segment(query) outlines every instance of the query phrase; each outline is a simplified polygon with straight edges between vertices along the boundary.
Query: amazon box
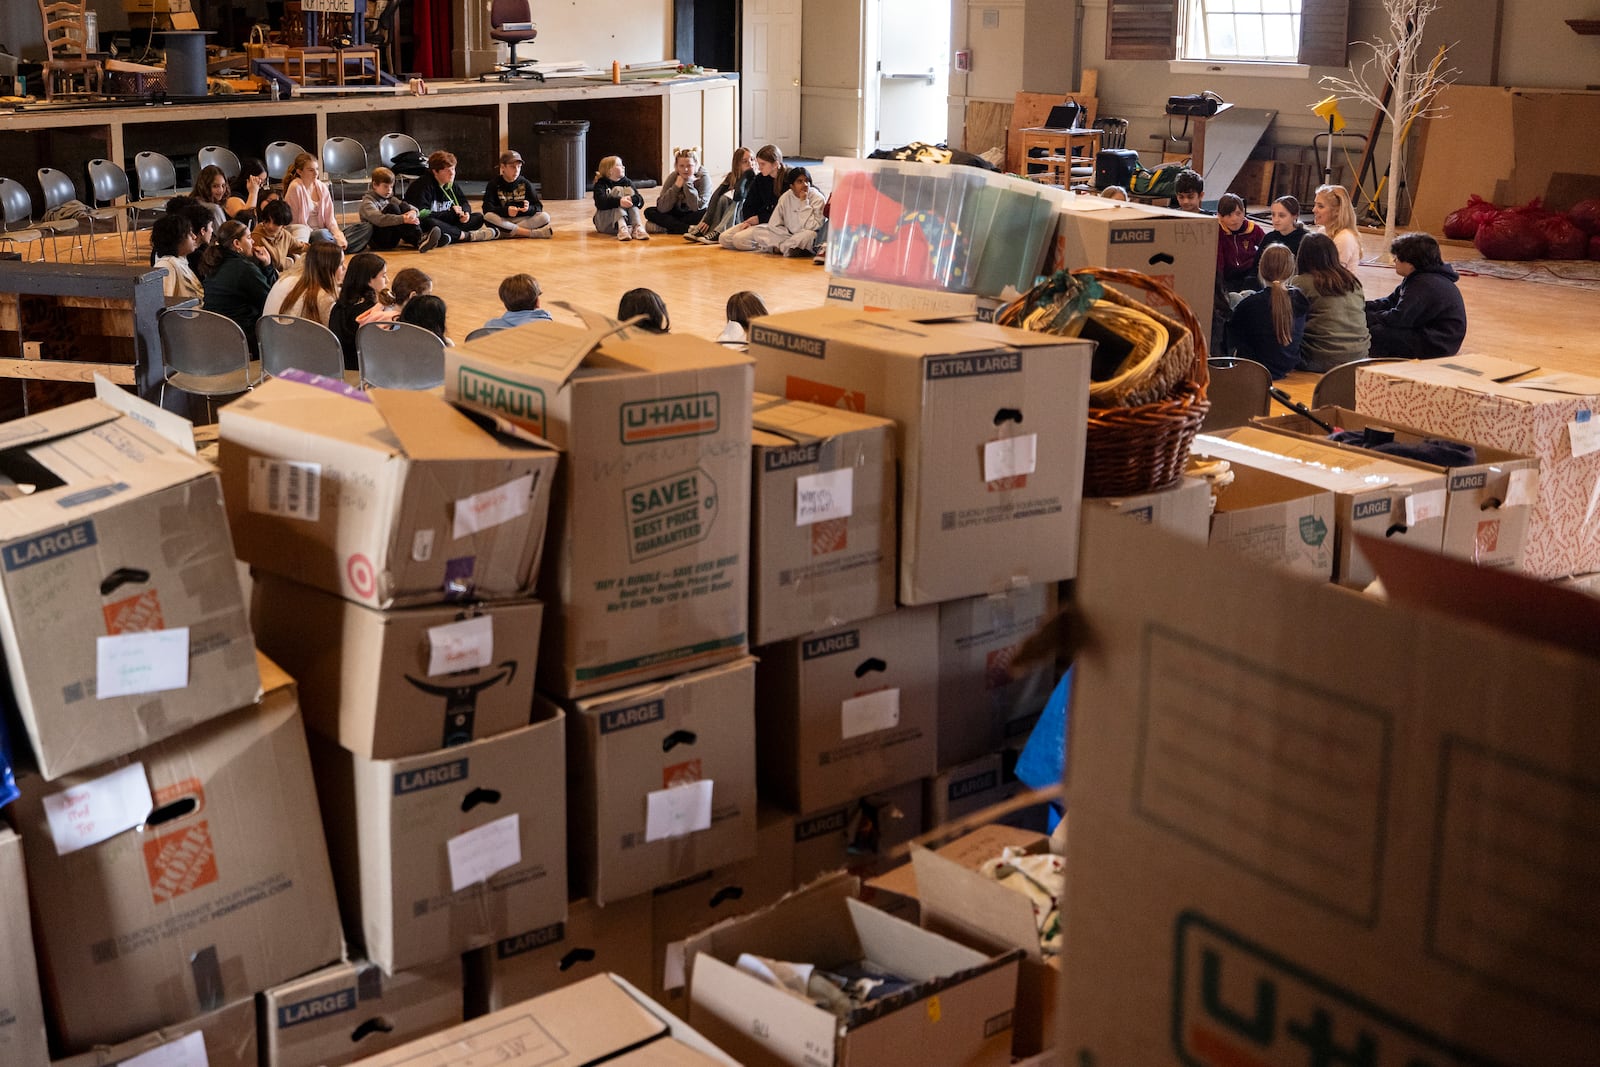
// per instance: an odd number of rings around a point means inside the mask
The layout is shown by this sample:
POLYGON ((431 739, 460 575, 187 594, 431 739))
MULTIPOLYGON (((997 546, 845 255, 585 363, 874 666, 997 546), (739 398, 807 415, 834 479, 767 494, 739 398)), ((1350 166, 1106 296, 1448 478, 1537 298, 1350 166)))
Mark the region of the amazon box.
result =
POLYGON ((49 1060, 44 1014, 39 987, 33 937, 30 926, 21 838, 11 829, 0 826, 0 898, 8 903, 0 913, 0 1061, 18 1067, 46 1067, 49 1060))
POLYGON ((567 912, 564 718, 559 708, 535 708, 530 726, 417 756, 370 761, 315 735, 312 747, 342 910, 349 934, 388 975, 451 958, 519 932, 561 921, 567 912))
POLYGON ((52 1067, 109 1067, 126 1064, 136 1067, 185 1067, 190 1064, 202 1064, 208 1067, 259 1067, 256 1007, 254 998, 246 998, 183 1023, 174 1024, 115 1045, 97 1047, 84 1053, 53 1062, 52 1067))
POLYGON ((1092 342, 965 321, 920 321, 912 316, 831 307, 765 317, 750 326, 751 353, 756 356, 756 388, 792 399, 887 417, 897 423, 901 530, 898 600, 905 605, 921 605, 1067 579, 1075 574, 1092 342))
POLYGON ((911 608, 764 648, 758 670, 758 747, 762 785, 769 799, 790 811, 808 812, 848 803, 861 795, 935 773, 938 720, 938 608, 911 608))
POLYGON ((894 610, 897 538, 893 424, 884 419, 757 393, 754 418, 751 559, 751 627, 755 645, 763 645, 894 610))
POLYGON ((63 1052, 80 1053, 96 1045, 113 1045, 189 1020, 339 958, 342 944, 304 730, 290 679, 263 657, 259 664, 266 691, 260 703, 113 761, 47 783, 25 777, 13 811, 28 854, 27 872, 37 931, 41 972, 63 1052))
POLYGON ((248 620, 233 569, 233 549, 218 476, 188 449, 145 423, 133 398, 123 398, 134 413, 91 399, 5 423, 0 436, 0 628, 13 689, 39 771, 47 780, 129 753, 255 701, 261 692, 248 620))
POLYGON ((1590 599, 1515 574, 1373 538, 1365 544, 1391 599, 1365 598, 1120 523, 1088 527, 1077 601, 1096 641, 1075 663, 1067 842, 1062 1061, 1166 1067, 1194 1064, 1577 1064, 1591 1061, 1600 1045, 1600 983, 1594 971, 1592 833, 1600 752, 1594 697, 1600 686, 1600 608, 1590 599))
POLYGON ((566 921, 513 935, 467 954, 463 960, 466 976, 469 1013, 474 1016, 498 1010, 604 972, 617 973, 636 986, 646 987, 650 984, 652 932, 651 896, 646 894, 600 906, 585 898, 569 903, 566 921))
POLYGON ((735 662, 574 702, 568 712, 568 771, 572 779, 569 833, 574 891, 605 905, 749 856, 755 850, 756 786, 755 660, 747 656, 735 662))
POLYGON ((258 574, 252 610, 257 641, 300 681, 307 725, 358 755, 377 760, 411 756, 511 731, 529 723, 543 604, 535 600, 498 601, 379 610, 262 572, 258 574))
POLYGON ((275 378, 221 410, 220 466, 238 557, 255 567, 372 607, 434 603, 456 598, 504 599, 531 595, 537 578, 557 454, 550 446, 503 421, 473 420, 430 393, 375 389, 357 396, 275 378))
POLYGON ((1025 731, 1028 723, 1042 711, 1057 678, 1053 656, 1046 655, 1025 666, 1015 662, 1020 646, 1055 616, 1057 600, 1055 583, 992 595, 949 602, 939 605, 938 767, 947 768, 997 751, 1008 738, 1025 731))
POLYGON ((581 330, 550 323, 508 330, 447 350, 446 395, 511 419, 561 447, 566 456, 558 482, 542 598, 550 605, 539 668, 540 690, 568 698, 591 695, 733 660, 747 650, 749 542, 751 360, 745 355, 687 335, 614 334, 617 323, 598 316, 596 328, 581 330))
POLYGON ((397 1046, 419 1036, 457 1025, 463 1021, 463 981, 461 961, 454 959, 388 976, 367 960, 344 961, 265 991, 261 997, 262 1067, 337 1067, 397 1046))
POLYGON ((603 1062, 611 1067, 741 1067, 738 1063, 684 1022, 671 1016, 625 979, 615 974, 600 974, 412 1042, 363 1061, 365 1067, 463 1067, 489 1063, 506 1067, 582 1067, 603 1062))
POLYGON ((691 1023, 749 1067, 827 1063, 893 1064, 914 1063, 937 1067, 1001 1067, 1010 1063, 1019 951, 991 955, 964 946, 870 907, 854 897, 860 883, 854 877, 839 875, 815 883, 752 915, 731 919, 689 940, 691 1023), (735 967, 742 953, 832 969, 866 960, 909 982, 907 990, 855 1009, 843 1017, 735 967))

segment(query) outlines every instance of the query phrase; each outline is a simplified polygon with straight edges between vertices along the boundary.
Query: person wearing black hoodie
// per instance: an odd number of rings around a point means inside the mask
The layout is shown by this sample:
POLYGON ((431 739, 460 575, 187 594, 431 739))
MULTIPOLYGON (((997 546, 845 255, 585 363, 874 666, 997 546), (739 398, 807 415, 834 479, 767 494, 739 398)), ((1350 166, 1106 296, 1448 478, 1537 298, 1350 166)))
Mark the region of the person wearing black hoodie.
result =
POLYGON ((1371 340, 1371 357, 1437 358, 1453 355, 1460 350, 1466 333, 1466 314, 1463 300, 1457 285, 1458 273, 1443 260, 1437 242, 1429 234, 1415 232, 1399 235, 1391 245, 1395 270, 1402 281, 1388 297, 1366 301, 1365 312, 1371 340))

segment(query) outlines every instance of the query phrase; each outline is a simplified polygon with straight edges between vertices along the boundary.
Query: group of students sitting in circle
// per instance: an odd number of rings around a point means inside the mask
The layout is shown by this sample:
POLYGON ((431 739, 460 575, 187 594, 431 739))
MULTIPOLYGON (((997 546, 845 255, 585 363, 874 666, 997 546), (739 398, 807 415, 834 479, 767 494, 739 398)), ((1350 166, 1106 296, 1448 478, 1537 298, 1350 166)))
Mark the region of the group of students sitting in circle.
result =
MULTIPOLYGON (((1454 269, 1443 261, 1438 242, 1427 233, 1406 233, 1395 238, 1390 249, 1400 283, 1389 296, 1367 300, 1355 271, 1362 253, 1349 191, 1336 184, 1317 188, 1312 211, 1314 229, 1302 224, 1298 199, 1282 195, 1272 205, 1270 230, 1247 217, 1243 200, 1232 192, 1219 197, 1216 214, 1220 227, 1216 265, 1217 278, 1211 341, 1212 354, 1250 359, 1265 365, 1276 380, 1297 369, 1322 373, 1340 364, 1370 357, 1436 358, 1456 354, 1465 340, 1466 316, 1454 269)), ((1197 174, 1188 170, 1178 176, 1175 197, 1179 209, 1200 213, 1203 182, 1197 174)))

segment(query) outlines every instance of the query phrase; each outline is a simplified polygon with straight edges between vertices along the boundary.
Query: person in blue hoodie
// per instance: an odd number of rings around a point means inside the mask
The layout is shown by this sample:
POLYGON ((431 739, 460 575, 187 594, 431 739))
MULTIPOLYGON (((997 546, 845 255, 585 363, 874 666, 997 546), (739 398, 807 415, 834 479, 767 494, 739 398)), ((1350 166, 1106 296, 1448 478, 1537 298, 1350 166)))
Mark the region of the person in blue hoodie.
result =
POLYGON ((1443 261, 1437 241, 1428 233, 1412 232, 1399 235, 1391 245, 1395 271, 1402 281, 1388 297, 1366 301, 1365 314, 1371 339, 1370 355, 1374 357, 1437 358, 1456 354, 1462 346, 1466 330, 1466 315, 1455 269, 1443 261))

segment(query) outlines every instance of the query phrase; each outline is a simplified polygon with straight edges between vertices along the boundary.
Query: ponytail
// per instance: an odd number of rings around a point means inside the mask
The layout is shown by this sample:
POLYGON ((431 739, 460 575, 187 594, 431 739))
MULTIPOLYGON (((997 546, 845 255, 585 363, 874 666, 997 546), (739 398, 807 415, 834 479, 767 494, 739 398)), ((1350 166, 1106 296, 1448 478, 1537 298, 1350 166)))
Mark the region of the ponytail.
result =
POLYGON ((203 252, 202 262, 205 275, 209 276, 219 268, 233 244, 248 234, 248 229, 241 223, 236 220, 229 220, 217 228, 210 243, 203 252))
POLYGON ((1271 310, 1274 332, 1279 345, 1289 345, 1293 339, 1293 311, 1292 302, 1284 282, 1280 280, 1275 280, 1269 283, 1271 298, 1271 310))
POLYGON ((1285 283, 1293 274, 1296 263, 1295 258, 1285 245, 1275 243, 1263 248, 1258 266, 1258 275, 1269 290, 1273 331, 1279 345, 1289 345, 1293 339, 1293 305, 1285 283))

